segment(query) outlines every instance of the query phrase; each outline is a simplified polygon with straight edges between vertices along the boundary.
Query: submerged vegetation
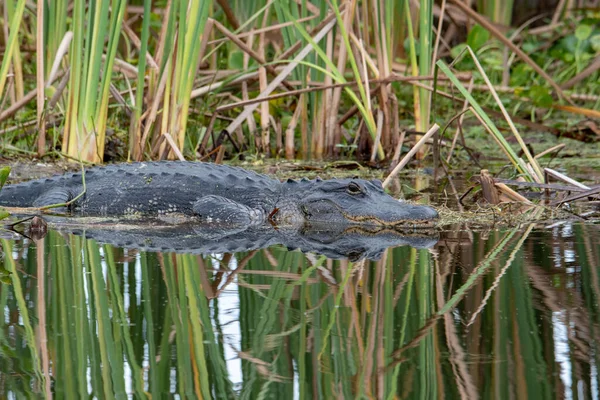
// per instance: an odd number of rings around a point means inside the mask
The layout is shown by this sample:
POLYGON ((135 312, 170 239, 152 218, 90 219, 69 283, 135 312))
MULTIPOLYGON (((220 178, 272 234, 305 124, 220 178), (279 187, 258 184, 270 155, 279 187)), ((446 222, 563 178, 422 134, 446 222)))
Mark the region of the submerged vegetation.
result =
POLYGON ((597 9, 571 8, 568 2, 559 2, 556 9, 540 15, 512 2, 479 1, 475 11, 460 1, 305 1, 207 1, 129 2, 118 0, 87 3, 60 0, 46 3, 7 0, 3 2, 0 79, 0 139, 4 154, 49 154, 87 162, 176 158, 221 160, 243 155, 314 159, 341 157, 398 163, 404 144, 430 129, 434 123, 448 127, 435 136, 434 159, 446 163, 472 157, 462 129, 482 124, 494 137, 519 172, 538 182, 544 179, 517 126, 595 141, 598 127, 585 121, 598 116, 600 25, 597 9), (524 162, 504 139, 503 128, 518 140, 524 162))

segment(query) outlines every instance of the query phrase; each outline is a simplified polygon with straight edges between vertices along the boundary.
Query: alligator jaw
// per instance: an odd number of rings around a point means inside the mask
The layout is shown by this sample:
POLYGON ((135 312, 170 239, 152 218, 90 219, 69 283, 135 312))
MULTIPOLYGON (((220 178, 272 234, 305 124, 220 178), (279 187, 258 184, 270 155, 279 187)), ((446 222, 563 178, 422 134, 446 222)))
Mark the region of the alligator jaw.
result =
POLYGON ((389 200, 373 205, 373 210, 380 206, 383 211, 367 213, 363 214, 353 213, 347 210, 330 200, 320 201, 317 206, 308 207, 302 204, 299 209, 306 221, 310 223, 333 223, 362 226, 372 226, 396 229, 431 228, 436 226, 439 216, 436 210, 429 206, 417 205, 398 201, 390 197, 389 200))
MULTIPOLYGON (((353 233, 368 236, 374 236, 389 235, 407 237, 417 237, 438 235, 438 232, 433 225, 429 226, 425 225, 398 225, 392 226, 386 225, 364 224, 353 224, 349 225, 340 226, 340 231, 346 234, 353 233)), ((330 230, 337 224, 305 223, 302 229, 305 230, 330 230)))
POLYGON ((391 221, 386 221, 373 216, 354 216, 343 212, 339 212, 345 219, 340 221, 332 221, 313 219, 306 208, 302 207, 299 210, 302 218, 298 218, 298 214, 289 214, 284 212, 278 208, 274 208, 268 215, 267 220, 273 227, 288 226, 297 226, 302 225, 306 226, 319 225, 337 225, 346 226, 349 231, 359 231, 366 233, 377 234, 384 231, 388 232, 405 233, 414 229, 425 230, 433 228, 437 225, 437 215, 431 219, 406 219, 391 221))
POLYGON ((396 228, 402 229, 403 228, 431 228, 437 225, 437 217, 433 217, 430 219, 414 219, 410 218, 391 221, 387 221, 373 216, 354 216, 344 213, 343 212, 344 217, 353 224, 360 225, 364 225, 395 229, 396 228))

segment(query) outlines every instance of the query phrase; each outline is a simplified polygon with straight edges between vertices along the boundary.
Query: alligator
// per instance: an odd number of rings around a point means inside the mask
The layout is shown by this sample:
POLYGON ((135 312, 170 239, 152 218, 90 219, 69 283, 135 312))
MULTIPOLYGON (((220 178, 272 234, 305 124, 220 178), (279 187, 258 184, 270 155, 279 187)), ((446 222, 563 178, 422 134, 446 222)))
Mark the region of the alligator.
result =
POLYGON ((119 164, 90 168, 81 173, 73 173, 6 186, 0 192, 0 206, 43 208, 50 205, 68 204, 59 211, 82 216, 134 216, 155 217, 182 216, 244 229, 267 222, 275 226, 315 223, 334 223, 357 225, 431 227, 439 215, 433 208, 396 200, 385 192, 380 181, 357 179, 308 179, 280 181, 265 175, 237 167, 197 162, 161 161, 119 164))

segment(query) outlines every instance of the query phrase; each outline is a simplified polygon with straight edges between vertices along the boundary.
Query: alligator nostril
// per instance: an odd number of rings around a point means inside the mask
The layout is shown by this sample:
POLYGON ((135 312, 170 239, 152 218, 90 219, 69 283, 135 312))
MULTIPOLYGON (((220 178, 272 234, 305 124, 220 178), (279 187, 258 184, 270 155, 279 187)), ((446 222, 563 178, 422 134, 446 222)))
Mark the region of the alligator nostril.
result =
POLYGON ((428 206, 415 205, 408 213, 408 219, 417 220, 429 220, 438 219, 439 215, 437 211, 433 208, 428 206))

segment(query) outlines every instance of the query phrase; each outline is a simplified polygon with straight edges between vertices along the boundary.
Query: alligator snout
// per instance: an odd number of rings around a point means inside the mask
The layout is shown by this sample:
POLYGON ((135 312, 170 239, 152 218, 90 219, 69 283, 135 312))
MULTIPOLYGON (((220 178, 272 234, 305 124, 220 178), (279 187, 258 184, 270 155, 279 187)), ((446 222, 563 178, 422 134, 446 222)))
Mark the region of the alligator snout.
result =
POLYGON ((405 210, 403 210, 406 217, 402 220, 408 220, 408 222, 416 222, 420 221, 427 222, 435 222, 439 217, 438 212, 433 208, 428 206, 418 205, 407 205, 405 210))
POLYGON ((371 212, 373 217, 373 221, 383 225, 396 227, 399 226, 409 226, 414 227, 421 226, 430 227, 434 225, 439 217, 438 212, 433 208, 429 206, 419 205, 397 200, 390 197, 379 204, 373 205, 371 212))

